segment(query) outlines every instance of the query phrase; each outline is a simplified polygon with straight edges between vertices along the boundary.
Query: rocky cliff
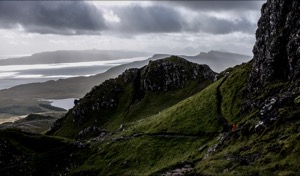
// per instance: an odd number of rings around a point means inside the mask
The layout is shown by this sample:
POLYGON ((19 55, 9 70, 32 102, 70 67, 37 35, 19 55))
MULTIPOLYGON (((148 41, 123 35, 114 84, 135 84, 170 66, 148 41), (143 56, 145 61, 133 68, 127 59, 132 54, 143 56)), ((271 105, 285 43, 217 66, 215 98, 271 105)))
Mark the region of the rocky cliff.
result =
POLYGON ((253 97, 254 96, 261 92, 265 86, 274 81, 295 81, 300 75, 300 15, 299 11, 300 7, 300 2, 297 0, 292 0, 288 1, 284 0, 268 0, 268 2, 264 4, 261 10, 262 15, 258 23, 258 28, 256 34, 256 42, 253 50, 254 56, 253 61, 254 61, 252 70, 250 76, 249 89, 253 97))
POLYGON ((257 40, 253 49, 254 55, 252 69, 249 76, 248 91, 248 99, 245 103, 243 110, 249 111, 259 109, 259 116, 260 120, 258 124, 267 124, 287 115, 282 112, 284 107, 288 107, 293 106, 295 101, 300 93, 299 89, 300 63, 300 15, 299 11, 300 7, 300 2, 296 0, 287 1, 281 0, 268 0, 263 6, 261 10, 262 15, 258 23, 258 28, 256 32, 256 38, 257 40), (279 110, 281 107, 281 113, 279 110))

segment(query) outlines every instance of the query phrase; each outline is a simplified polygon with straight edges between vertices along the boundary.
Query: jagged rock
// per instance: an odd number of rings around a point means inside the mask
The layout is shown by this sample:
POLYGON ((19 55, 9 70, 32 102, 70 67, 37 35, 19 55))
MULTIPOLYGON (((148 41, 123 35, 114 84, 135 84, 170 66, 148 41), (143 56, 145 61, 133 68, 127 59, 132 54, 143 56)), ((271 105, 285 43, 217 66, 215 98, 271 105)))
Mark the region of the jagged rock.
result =
POLYGON ((220 134, 217 139, 217 143, 210 147, 208 149, 203 159, 207 159, 211 154, 215 152, 223 145, 225 140, 230 136, 231 132, 223 132, 225 133, 220 133, 220 134))
POLYGON ((85 128, 78 133, 78 137, 81 139, 83 139, 87 137, 92 137, 103 136, 108 133, 106 132, 108 131, 99 128, 95 126, 90 126, 86 128, 85 128))
POLYGON ((83 149, 87 147, 89 147, 89 145, 83 142, 79 141, 75 141, 73 144, 76 148, 83 149))
POLYGON ((193 170, 193 166, 191 164, 187 164, 185 165, 169 171, 161 175, 164 176, 181 176, 186 175, 193 170))
POLYGON ((142 82, 143 88, 147 91, 165 91, 176 90, 183 87, 190 81, 196 79, 209 80, 213 80, 216 74, 206 65, 200 65, 194 64, 176 56, 172 56, 174 59, 179 60, 175 62, 171 60, 159 60, 151 62, 151 60, 147 66, 142 69, 142 82))
POLYGON ((258 28, 256 34, 256 43, 253 49, 254 56, 253 61, 254 61, 252 70, 250 76, 248 87, 250 97, 255 97, 262 91, 265 86, 271 82, 282 80, 288 80, 293 81, 300 77, 300 12, 299 14, 300 2, 297 0, 292 0, 288 1, 284 0, 268 0, 268 3, 264 4, 261 10, 262 15, 258 23, 258 28))
POLYGON ((139 69, 135 68, 131 68, 133 69, 129 69, 125 71, 122 75, 123 79, 125 83, 128 83, 134 80, 136 77, 139 71, 139 69))
POLYGON ((300 2, 297 0, 286 1, 282 0, 268 0, 263 6, 261 10, 262 15, 258 23, 258 28, 256 32, 256 38, 257 40, 253 49, 254 56, 253 63, 249 78, 247 98, 241 110, 243 114, 255 109, 259 109, 258 120, 254 131, 260 131, 272 123, 269 122, 275 121, 280 118, 279 108, 295 105, 295 100, 300 94, 299 88, 300 64, 300 15, 299 11, 300 7, 300 2))

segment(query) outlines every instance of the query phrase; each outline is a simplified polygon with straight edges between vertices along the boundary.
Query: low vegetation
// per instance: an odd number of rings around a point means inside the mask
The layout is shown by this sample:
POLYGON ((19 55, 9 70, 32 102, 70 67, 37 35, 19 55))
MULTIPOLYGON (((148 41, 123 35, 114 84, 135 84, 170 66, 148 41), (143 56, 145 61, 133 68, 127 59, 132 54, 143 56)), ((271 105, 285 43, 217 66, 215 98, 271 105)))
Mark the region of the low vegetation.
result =
MULTIPOLYGON (((114 111, 106 120, 99 123, 95 122, 96 116, 88 116, 89 120, 82 126, 75 126, 72 116, 72 111, 60 121, 61 125, 52 136, 44 136, 20 133, 19 131, 2 131, 2 144, 9 144, 12 152, 18 153, 30 152, 23 158, 33 158, 29 164, 30 173, 37 173, 46 168, 54 168, 56 173, 74 175, 160 175, 173 173, 181 175, 281 175, 299 175, 299 162, 300 147, 297 141, 300 139, 299 132, 299 120, 300 110, 298 104, 298 97, 294 98, 291 104, 285 105, 275 111, 279 113, 277 120, 263 123, 259 115, 261 110, 256 108, 247 111, 243 111, 247 97, 247 87, 248 75, 251 68, 251 62, 224 71, 218 80, 203 89, 204 85, 199 86, 198 82, 193 82, 179 90, 164 92, 147 92, 139 102, 131 104, 134 88, 133 84, 122 85, 123 94, 119 98, 120 105, 116 106, 114 111), (76 135, 81 129, 95 125, 105 130, 95 136, 91 135, 81 140, 76 135), (54 157, 46 164, 42 162, 49 156, 54 157), (61 138, 55 135, 71 137, 72 139, 61 138), (33 140, 28 147, 28 140, 33 140), (45 147, 42 151, 39 147, 45 147), (43 161, 35 165, 39 160, 43 161), (59 168, 55 168, 58 163, 59 168)), ((10 168, 4 167, 0 172, 11 173, 11 168, 19 167, 23 170, 23 165, 12 163, 10 168)), ((89 104, 88 100, 81 100, 82 105, 89 104)), ((266 95, 258 95, 257 101, 262 97, 270 96, 266 95)), ((274 90, 277 86, 269 85, 270 89, 274 90)), ((280 84, 281 89, 289 84, 280 84)), ((95 98, 102 96, 101 90, 95 98)), ((46 175, 52 174, 50 170, 46 175)), ((97 95, 90 93, 88 96, 97 95)))

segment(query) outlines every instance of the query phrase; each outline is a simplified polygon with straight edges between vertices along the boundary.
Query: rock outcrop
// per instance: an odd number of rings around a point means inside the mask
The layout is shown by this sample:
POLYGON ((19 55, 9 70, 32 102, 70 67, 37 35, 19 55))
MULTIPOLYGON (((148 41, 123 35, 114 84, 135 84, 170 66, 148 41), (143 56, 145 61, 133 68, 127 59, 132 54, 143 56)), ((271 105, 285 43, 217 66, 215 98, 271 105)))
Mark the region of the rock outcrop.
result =
POLYGON ((250 93, 250 97, 254 97, 264 90, 264 87, 270 83, 276 81, 295 81, 300 75, 300 15, 299 11, 300 7, 300 2, 297 0, 268 0, 263 6, 261 10, 262 15, 258 23, 258 28, 256 32, 256 38, 257 40, 253 50, 254 55, 253 62, 253 67, 250 76, 248 88, 250 93))
POLYGON ((173 56, 173 59, 169 60, 161 60, 150 62, 147 66, 142 69, 142 80, 143 89, 147 91, 169 91, 176 90, 185 86, 189 81, 194 79, 209 80, 213 80, 215 75, 207 65, 198 65, 190 62, 179 57, 173 56))
POLYGON ((248 90, 248 99, 242 108, 242 112, 248 112, 257 109, 259 110, 259 121, 256 126, 257 130, 271 122, 275 121, 284 116, 279 110, 280 108, 295 105, 294 101, 300 94, 300 82, 299 78, 300 74, 300 15, 300 2, 296 0, 287 1, 281 0, 268 0, 263 6, 261 10, 262 15, 258 23, 258 28, 256 32, 256 43, 253 49, 254 56, 252 69, 249 77, 248 90))

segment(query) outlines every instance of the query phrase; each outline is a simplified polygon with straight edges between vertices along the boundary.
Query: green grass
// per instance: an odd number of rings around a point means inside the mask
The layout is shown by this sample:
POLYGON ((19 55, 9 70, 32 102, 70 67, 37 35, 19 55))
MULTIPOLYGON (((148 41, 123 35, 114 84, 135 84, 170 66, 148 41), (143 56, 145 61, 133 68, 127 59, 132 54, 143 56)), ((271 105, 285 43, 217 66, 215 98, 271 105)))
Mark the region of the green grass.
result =
POLYGON ((145 119, 135 124, 130 130, 136 133, 172 133, 191 134, 196 135, 204 133, 217 133, 222 131, 223 127, 220 121, 220 115, 225 117, 227 121, 236 123, 243 119, 239 116, 241 104, 245 95, 246 84, 250 66, 249 64, 244 64, 232 69, 231 70, 229 75, 212 84, 200 92, 159 113, 154 116, 145 119), (221 107, 221 114, 218 113, 217 90, 220 86, 220 93, 222 98, 221 107))
MULTIPOLYGON (((151 116, 157 114, 161 112, 165 109, 177 103, 181 100, 185 99, 201 90, 210 83, 206 82, 200 84, 196 81, 193 81, 187 86, 178 91, 160 92, 147 92, 145 96, 142 100, 126 109, 126 105, 124 106, 125 101, 120 104, 119 112, 115 113, 111 119, 109 124, 105 125, 106 128, 113 130, 119 128, 120 124, 124 124, 134 122, 151 116)), ((125 100, 128 97, 124 97, 125 100)))
POLYGON ((295 126, 299 125, 299 121, 292 127, 289 123, 285 123, 280 126, 268 129, 267 128, 263 134, 254 134, 250 137, 240 136, 233 137, 227 140, 222 148, 212 155, 212 156, 205 160, 200 161, 196 166, 197 172, 204 175, 256 175, 298 175, 300 166, 299 167, 300 158, 299 160, 300 148, 299 142, 300 137, 299 133, 295 132, 295 126), (238 158, 245 158, 256 155, 257 158, 247 164, 242 163, 238 158), (226 157, 229 154, 236 156, 237 160, 227 160, 226 157))
POLYGON ((211 85, 205 89, 193 96, 184 100, 154 116, 145 119, 138 123, 129 130, 131 130, 136 133, 142 133, 140 132, 149 133, 178 133, 185 134, 196 135, 204 133, 212 133, 221 132, 222 128, 218 121, 217 105, 216 90, 217 86, 220 84, 221 80, 211 85))
MULTIPOLYGON (((100 122, 94 122, 102 114, 92 114, 87 122, 82 125, 75 126, 70 113, 63 122, 63 127, 55 133, 73 138, 83 128, 95 124, 111 130, 117 129, 120 124, 124 124, 124 131, 118 131, 102 140, 90 140, 91 148, 86 150, 78 151, 68 147, 71 141, 61 138, 57 138, 25 134, 9 135, 8 139, 14 150, 29 153, 27 157, 32 158, 31 165, 39 161, 36 172, 46 168, 53 168, 56 163, 64 163, 65 159, 71 153, 75 155, 75 164, 70 168, 69 175, 77 176, 84 175, 160 175, 174 169, 182 167, 186 163, 190 163, 195 167, 190 175, 243 175, 247 176, 262 175, 299 175, 300 151, 300 129, 298 96, 293 103, 278 109, 278 120, 257 133, 254 127, 259 120, 258 115, 259 109, 255 109, 248 114, 241 114, 241 106, 246 97, 247 80, 252 63, 248 63, 229 69, 227 75, 200 91, 201 87, 196 81, 178 91, 163 92, 147 92, 142 100, 137 103, 132 103, 134 84, 121 85, 122 92, 118 98, 119 103, 112 113, 105 112, 108 118, 104 119, 100 122), (229 132, 229 137, 220 145, 220 135, 224 130, 223 120, 228 120, 228 124, 237 123, 240 129, 234 132, 229 132), (221 146, 215 151, 206 156, 209 148, 217 144, 221 146), (48 157, 54 158, 44 165, 48 157), (121 137, 126 140, 112 140, 121 137), (204 150, 199 151, 203 146, 204 150)), ((276 83, 269 86, 269 90, 276 90, 285 86, 276 83)), ((265 94, 258 97, 262 99, 269 95, 265 94)), ((81 103, 89 103, 88 98, 81 103)), ((4 168, 3 172, 12 169, 4 168)), ((92 98, 102 95, 101 90, 98 95, 92 98)))
POLYGON ((225 82, 221 85, 222 105, 222 112, 226 119, 231 123, 236 123, 240 121, 241 119, 240 111, 241 103, 244 101, 247 82, 248 76, 250 72, 250 63, 246 64, 244 64, 232 69, 225 82))
MULTIPOLYGON (((92 156, 80 167, 73 172, 74 175, 90 172, 91 175, 143 175, 160 174, 185 163, 194 163, 200 160, 204 156, 207 149, 200 152, 198 151, 202 146, 207 145, 207 147, 214 145, 216 137, 223 129, 223 125, 220 121, 220 116, 217 105, 218 105, 217 92, 220 87, 223 100, 227 100, 225 94, 239 92, 246 82, 244 78, 241 83, 237 83, 238 86, 229 87, 232 89, 225 92, 224 88, 236 80, 244 76, 244 67, 248 67, 244 65, 234 69, 227 79, 223 78, 209 86, 200 92, 152 116, 141 119, 134 118, 125 125, 125 131, 115 134, 114 137, 129 136, 135 133, 144 134, 144 135, 124 141, 113 142, 110 140, 93 145, 99 150, 92 156)), ((156 102, 160 102, 160 97, 173 96, 177 94, 170 93, 159 96, 149 94, 147 95, 154 105, 157 106, 156 102)), ((143 104, 151 105, 145 97, 143 104)), ((222 107, 227 103, 221 102, 222 107)), ((142 104, 137 105, 141 110, 142 104)), ((235 100, 237 100, 242 97, 236 97, 235 100)), ((232 103, 226 106, 232 106, 232 103)), ((238 102, 236 106, 241 105, 238 102)), ((134 108, 131 111, 136 112, 134 108)))
POLYGON ((22 132, 18 130, 1 130, 0 133, 1 154, 0 173, 2 175, 38 175, 42 173, 45 175, 51 175, 53 171, 53 173, 64 173, 64 169, 73 165, 81 164, 82 160, 86 157, 83 152, 88 152, 88 150, 83 150, 79 151, 77 148, 72 145, 71 140, 63 138, 55 137, 49 137, 44 135, 40 135, 22 132))
POLYGON ((170 138, 150 137, 146 136, 144 137, 138 137, 131 140, 120 142, 111 142, 100 145, 97 153, 89 158, 83 165, 74 171, 75 175, 88 170, 93 170, 94 174, 101 175, 151 175, 151 174, 166 170, 187 161, 192 161, 198 154, 198 150, 209 137, 198 138, 200 139, 176 138, 170 138))
MULTIPOLYGON (((135 133, 145 134, 144 138, 141 136, 125 141, 112 142, 109 137, 109 140, 102 143, 96 143, 94 146, 97 152, 93 155, 80 167, 72 172, 75 176, 83 173, 87 173, 91 175, 114 175, 118 174, 125 175, 144 175, 159 174, 165 172, 169 169, 175 168, 182 163, 187 162, 194 163, 199 160, 204 156, 207 149, 200 152, 197 150, 206 144, 209 147, 215 144, 216 137, 223 129, 223 125, 220 119, 222 115, 232 121, 235 119, 228 117, 233 113, 238 114, 240 105, 242 101, 243 96, 242 92, 246 84, 246 77, 249 65, 243 65, 232 69, 227 77, 222 78, 204 89, 198 93, 192 95, 176 104, 176 97, 183 97, 183 93, 190 91, 195 84, 185 88, 181 91, 176 91, 162 94, 154 93, 148 93, 142 101, 132 106, 127 112, 120 108, 119 116, 115 116, 116 121, 110 121, 111 128, 116 124, 124 123, 125 131, 115 134, 114 137, 129 136, 135 133), (165 107, 163 102, 167 102, 166 97, 174 105, 165 107), (217 94, 218 90, 221 95, 221 100, 218 100, 217 94), (231 97, 236 93, 241 94, 240 96, 231 97), (232 111, 226 111, 227 106, 232 111), (160 136, 171 135, 164 138, 160 136), (151 116, 154 111, 157 114, 151 116), (234 87, 229 85, 234 83, 234 87), (218 109, 222 110, 219 113, 218 109)), ((125 106, 129 95, 122 98, 125 106)), ((243 120, 238 118, 235 120, 243 120)))

